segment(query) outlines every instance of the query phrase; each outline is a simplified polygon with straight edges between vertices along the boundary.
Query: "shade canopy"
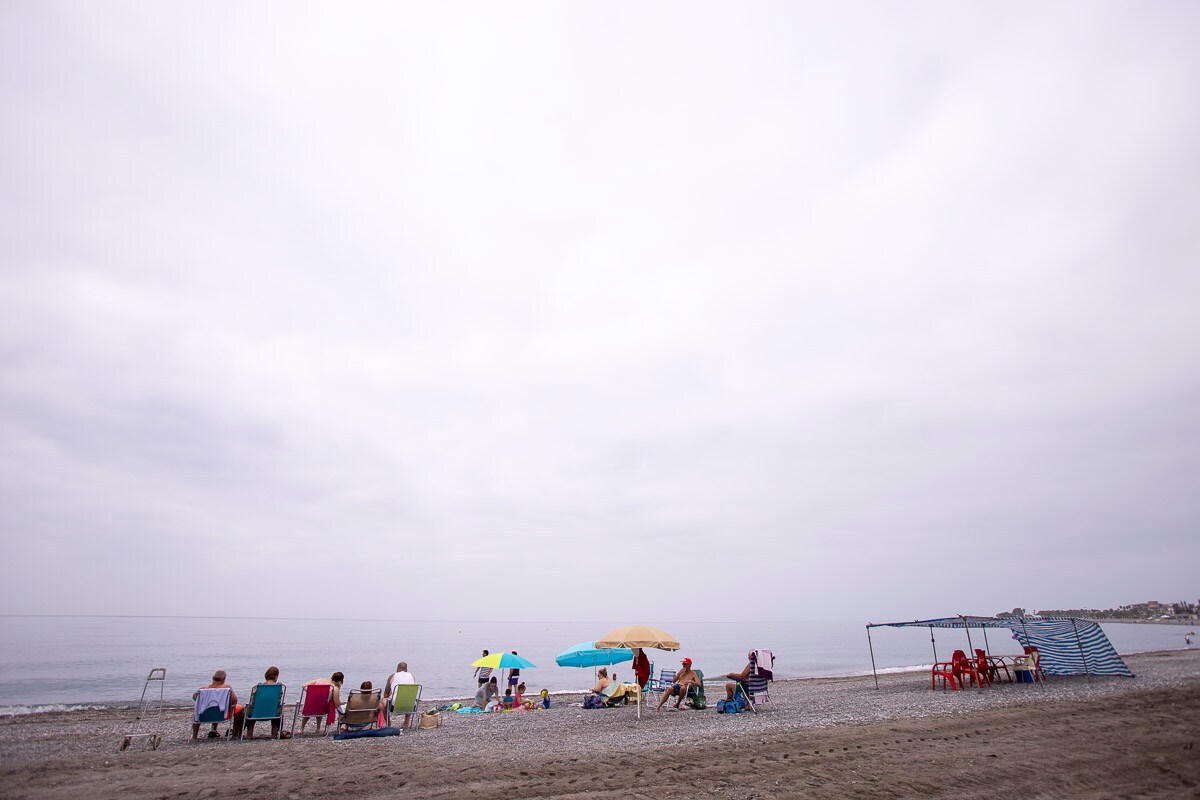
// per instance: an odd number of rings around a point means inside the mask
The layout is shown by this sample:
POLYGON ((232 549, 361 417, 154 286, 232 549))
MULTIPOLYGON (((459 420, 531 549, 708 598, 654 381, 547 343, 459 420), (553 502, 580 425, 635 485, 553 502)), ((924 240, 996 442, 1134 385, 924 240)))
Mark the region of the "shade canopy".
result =
POLYGON ((906 627, 966 629, 977 628, 1006 628, 1022 647, 1038 647, 1040 669, 1048 675, 1112 675, 1134 677, 1132 673, 1114 649, 1098 623, 1093 620, 1069 617, 985 617, 961 616, 868 625, 868 629, 880 627, 906 627))
POLYGON ((481 658, 471 663, 471 667, 489 667, 495 669, 513 669, 536 668, 529 660, 509 652, 497 652, 481 658))
POLYGON ((614 629, 595 642, 595 647, 599 649, 612 648, 651 648, 671 651, 680 649, 680 644, 677 639, 668 633, 652 626, 644 625, 631 625, 614 629))
POLYGON ((557 665, 561 667, 593 667, 606 666, 630 661, 634 658, 632 650, 625 648, 597 648, 594 640, 577 644, 559 654, 556 658, 557 665))

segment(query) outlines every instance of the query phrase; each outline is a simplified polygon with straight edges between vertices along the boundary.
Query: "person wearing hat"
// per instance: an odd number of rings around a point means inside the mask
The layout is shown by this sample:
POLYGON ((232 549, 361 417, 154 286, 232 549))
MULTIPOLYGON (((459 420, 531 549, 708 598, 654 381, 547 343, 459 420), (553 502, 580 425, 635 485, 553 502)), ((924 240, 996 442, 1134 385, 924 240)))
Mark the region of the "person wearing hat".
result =
POLYGON ((664 692, 656 711, 661 710, 662 706, 673 696, 678 697, 674 708, 679 709, 691 686, 700 687, 699 675, 692 669, 692 661, 689 657, 681 660, 682 667, 677 673, 670 688, 664 692))

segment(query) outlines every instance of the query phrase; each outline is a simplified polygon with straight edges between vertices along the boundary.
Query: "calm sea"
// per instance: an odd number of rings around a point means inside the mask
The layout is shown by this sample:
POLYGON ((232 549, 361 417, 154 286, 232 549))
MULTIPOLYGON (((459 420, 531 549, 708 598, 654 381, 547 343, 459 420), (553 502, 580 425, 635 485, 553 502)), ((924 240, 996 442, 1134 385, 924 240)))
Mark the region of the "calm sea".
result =
MULTIPOLYGON (((574 644, 594 638, 623 623, 382 621, 236 618, 94 617, 38 617, 0 616, 0 714, 83 705, 123 705, 137 702, 150 668, 166 667, 166 697, 181 704, 219 668, 225 668, 236 691, 247 691, 271 664, 281 668, 281 680, 297 689, 302 682, 341 670, 352 688, 369 679, 378 685, 405 659, 428 699, 471 695, 475 689, 470 664, 483 650, 515 650, 538 666, 522 672, 530 690, 583 690, 592 684, 592 670, 556 667, 555 656, 574 644)), ((870 672, 871 664, 863 622, 822 620, 781 623, 664 623, 659 626, 676 636, 684 647, 679 653, 648 651, 656 666, 676 667, 681 656, 691 657, 699 668, 713 674, 741 670, 750 647, 764 647, 774 650, 778 677, 849 675, 870 672)), ((877 667, 891 670, 929 664, 932 660, 928 629, 872 629, 877 667)), ((1120 653, 1182 648, 1187 627, 1161 625, 1104 624, 1104 629, 1120 653)), ((988 631, 990 652, 1001 654, 1020 652, 1006 631, 988 631)), ((962 631, 936 630, 939 654, 967 645, 962 631)), ((627 664, 614 667, 619 678, 632 674, 627 664)), ((977 647, 982 635, 972 632, 977 647)))

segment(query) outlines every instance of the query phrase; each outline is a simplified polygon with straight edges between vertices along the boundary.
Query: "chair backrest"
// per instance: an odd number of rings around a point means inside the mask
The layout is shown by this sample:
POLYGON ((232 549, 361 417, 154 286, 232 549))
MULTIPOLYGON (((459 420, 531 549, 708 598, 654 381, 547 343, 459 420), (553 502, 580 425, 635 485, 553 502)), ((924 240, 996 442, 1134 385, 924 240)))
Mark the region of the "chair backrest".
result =
POLYGON ((1040 654, 1037 646, 1028 646, 1024 648, 1025 653, 1030 657, 1031 664, 1031 668, 1036 669, 1039 667, 1040 654))
POLYGON ((281 718, 283 710, 286 686, 282 684, 260 683, 253 687, 246 712, 246 720, 274 719, 281 718))
POLYGON ((600 692, 600 694, 606 697, 610 697, 616 692, 619 685, 616 681, 611 681, 607 687, 600 692))
POLYGON ((306 684, 302 689, 301 715, 307 717, 327 715, 332 697, 333 684, 306 684))
POLYGON ((768 698, 768 681, 756 672, 753 672, 749 677, 747 682, 748 686, 748 690, 756 703, 766 702, 768 698))
POLYGON ((382 689, 374 689, 367 691, 357 690, 351 690, 343 720, 344 724, 354 726, 374 724, 377 720, 382 693, 382 689))
POLYGON ((971 669, 970 663, 966 656, 965 652, 961 650, 957 650, 953 652, 952 661, 952 671, 956 673, 971 669))
POLYGON ((677 673, 677 670, 668 670, 664 669, 660 671, 658 682, 659 688, 665 688, 672 684, 677 673))
POLYGON ((392 713, 401 713, 408 714, 415 713, 419 700, 422 688, 420 684, 397 684, 392 707, 392 713))
POLYGON ((194 712, 194 723, 210 723, 225 721, 230 703, 231 689, 226 687, 219 689, 203 689, 199 691, 194 712), (224 697, 223 705, 225 710, 214 703, 214 698, 219 695, 224 697), (206 707, 201 707, 202 702, 206 707))

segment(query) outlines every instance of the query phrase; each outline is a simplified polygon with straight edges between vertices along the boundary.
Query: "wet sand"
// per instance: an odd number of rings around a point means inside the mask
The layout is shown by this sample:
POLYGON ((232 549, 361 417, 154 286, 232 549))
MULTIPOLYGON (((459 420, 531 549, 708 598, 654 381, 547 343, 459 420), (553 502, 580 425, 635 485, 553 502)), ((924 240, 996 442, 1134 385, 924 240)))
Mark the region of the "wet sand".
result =
POLYGON ((1200 652, 1174 652, 1128 657, 1138 679, 1054 678, 1043 686, 1000 685, 983 691, 931 692, 923 674, 888 675, 877 692, 870 677, 781 682, 772 687, 772 706, 757 715, 720 716, 713 710, 651 713, 639 724, 630 708, 590 712, 560 704, 548 713, 448 716, 443 727, 392 738, 335 742, 325 738, 278 741, 188 743, 190 714, 176 710, 160 721, 166 740, 160 749, 117 752, 119 734, 133 721, 129 712, 103 711, 30 715, 0 719, 0 796, 18 798, 205 797, 296 798, 321 797, 562 797, 883 798, 1200 797, 1200 652))

